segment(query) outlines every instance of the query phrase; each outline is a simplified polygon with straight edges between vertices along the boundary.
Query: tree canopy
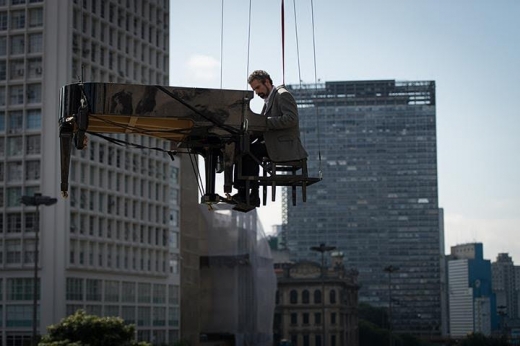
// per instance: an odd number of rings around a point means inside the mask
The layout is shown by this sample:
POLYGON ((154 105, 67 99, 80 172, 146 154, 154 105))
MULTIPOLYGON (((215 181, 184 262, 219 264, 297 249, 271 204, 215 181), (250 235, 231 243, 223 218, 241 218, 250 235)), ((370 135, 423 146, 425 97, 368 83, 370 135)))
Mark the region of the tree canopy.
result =
POLYGON ((135 325, 126 325, 122 318, 118 317, 102 317, 91 315, 87 315, 84 310, 79 310, 74 314, 66 317, 58 324, 47 327, 48 334, 44 336, 38 345, 41 346, 143 346, 150 346, 145 342, 138 343, 134 341, 135 331, 135 325))

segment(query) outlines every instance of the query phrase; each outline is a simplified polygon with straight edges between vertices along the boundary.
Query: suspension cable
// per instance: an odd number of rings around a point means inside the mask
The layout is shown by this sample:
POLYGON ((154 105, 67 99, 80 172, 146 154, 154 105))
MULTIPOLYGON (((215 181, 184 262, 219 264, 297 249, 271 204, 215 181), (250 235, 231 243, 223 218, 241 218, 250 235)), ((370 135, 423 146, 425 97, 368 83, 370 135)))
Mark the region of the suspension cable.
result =
POLYGON ((250 0, 249 3, 248 25, 248 29, 247 48, 247 57, 246 76, 246 85, 245 90, 247 90, 249 86, 247 81, 247 77, 249 74, 250 53, 251 35, 251 18, 252 4, 252 0, 250 0))
POLYGON ((297 23, 296 6, 295 1, 297 0, 293 0, 294 15, 295 31, 296 42, 297 58, 298 72, 298 76, 300 88, 301 89, 302 82, 301 73, 300 58, 299 47, 299 43, 298 30, 297 23))
POLYGON ((284 0, 281 0, 281 29, 282 49, 282 84, 285 85, 285 25, 284 16, 285 18, 284 11, 284 0))
MULTIPOLYGON (((316 54, 315 35, 314 12, 313 0, 311 0, 311 18, 312 28, 313 46, 314 68, 314 75, 315 91, 317 91, 318 86, 317 71, 316 54)), ((317 106, 315 106, 316 120, 317 131, 318 141, 318 150, 319 172, 319 178, 322 179, 322 170, 321 149, 320 136, 319 117, 319 110, 317 106)))
POLYGON ((221 31, 220 50, 220 89, 222 89, 223 85, 223 51, 224 31, 224 0, 221 0, 221 31))

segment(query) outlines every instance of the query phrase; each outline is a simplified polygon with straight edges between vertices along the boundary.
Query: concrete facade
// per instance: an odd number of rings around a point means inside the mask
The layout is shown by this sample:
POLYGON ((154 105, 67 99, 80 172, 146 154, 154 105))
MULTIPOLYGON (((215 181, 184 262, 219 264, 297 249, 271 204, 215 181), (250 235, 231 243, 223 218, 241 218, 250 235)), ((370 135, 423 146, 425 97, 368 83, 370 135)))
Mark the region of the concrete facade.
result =
MULTIPOLYGON (((40 290, 38 332, 45 333, 47 326, 81 308, 92 314, 104 316, 120 316, 137 326, 137 338, 157 344, 179 339, 179 176, 180 164, 152 150, 134 150, 122 148, 90 135, 87 150, 73 152, 70 179, 70 198, 59 197, 60 166, 58 140, 59 89, 62 85, 79 81, 168 84, 169 36, 169 1, 146 0, 110 1, 92 0, 1 0, 0 5, 0 153, 1 188, 0 270, 0 331, 0 345, 20 345, 30 338, 32 326, 32 298, 35 231, 40 230, 39 265, 40 290), (55 206, 41 207, 39 223, 34 207, 20 205, 20 197, 36 193, 59 198, 55 206)), ((148 147, 167 147, 167 143, 150 138, 118 135, 118 139, 135 142, 148 147)))

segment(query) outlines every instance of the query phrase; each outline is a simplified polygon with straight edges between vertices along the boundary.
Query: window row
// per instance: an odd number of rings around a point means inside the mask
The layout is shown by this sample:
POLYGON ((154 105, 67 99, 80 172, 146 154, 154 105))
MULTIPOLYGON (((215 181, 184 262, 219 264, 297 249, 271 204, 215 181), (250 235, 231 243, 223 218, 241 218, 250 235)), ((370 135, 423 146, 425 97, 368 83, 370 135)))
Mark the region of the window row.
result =
MULTIPOLYGON (((132 199, 119 196, 114 196, 108 193, 93 191, 72 187, 70 190, 70 206, 81 211, 97 211, 110 214, 116 217, 123 217, 146 222, 158 223, 162 225, 167 225, 171 227, 179 227, 179 211, 171 208, 169 206, 152 203, 138 199, 132 199)), ((87 229, 80 225, 76 224, 76 226, 81 226, 80 232, 84 233, 87 229)), ((177 193, 178 189, 170 189, 177 193)), ((174 198, 178 198, 178 194, 174 194, 174 198)), ((170 205, 175 205, 178 203, 173 203, 170 205)), ((140 195, 135 194, 136 198, 140 195)))
MULTIPOLYGON (((311 292, 307 289, 302 290, 300 295, 298 290, 294 289, 289 291, 289 304, 311 304, 311 292)), ((319 289, 314 289, 312 296, 313 297, 312 304, 321 304, 323 297, 322 291, 319 289)), ((337 294, 335 289, 330 289, 328 296, 329 297, 328 302, 330 304, 337 304, 337 294)), ((276 304, 284 304, 284 299, 283 294, 281 297, 280 291, 276 291, 276 304)))
POLYGON ((0 266, 5 265, 13 265, 30 264, 34 263, 35 255, 35 244, 36 244, 34 239, 5 239, 4 241, 0 240, 0 266))
POLYGON ((167 273, 178 274, 178 262, 168 251, 136 247, 125 246, 85 241, 81 241, 71 240, 69 256, 69 264, 80 267, 96 267, 104 269, 110 269, 151 272, 164 274, 167 273))
MULTIPOLYGON (((147 199, 152 200, 158 203, 176 205, 178 204, 178 188, 169 186, 167 179, 154 181, 145 177, 137 176, 130 171, 126 172, 117 173, 112 170, 108 170, 104 168, 98 168, 94 166, 86 164, 78 164, 73 161, 70 171, 70 181, 86 184, 101 189, 106 193, 115 192, 130 195, 141 200, 147 199)), ((70 191, 73 199, 70 203, 92 203, 93 208, 95 201, 93 200, 88 201, 88 189, 76 189, 70 191)), ((106 207, 105 203, 98 207, 106 207)), ((81 207, 85 208, 87 204, 81 207)))
MULTIPOLYGON (((16 212, 12 213, 5 213, 5 223, 4 220, 4 214, 0 212, 0 233, 12 234, 21 233, 30 233, 34 232, 37 220, 37 214, 34 212, 27 212, 23 213, 16 212)), ((2 193, 3 196, 3 190, 2 193)))
MULTIPOLYGON (((171 307, 169 308, 157 306, 152 307, 146 306, 121 306, 117 305, 79 304, 67 304, 66 309, 67 316, 73 314, 80 309, 85 310, 87 314, 101 316, 114 316, 123 318, 126 323, 136 325, 140 327, 152 326, 157 327, 165 326, 174 327, 178 327, 180 319, 180 312, 178 307, 171 307)), ((159 331, 154 329, 154 333, 159 331)))
MULTIPOLYGON (((9 134, 19 134, 25 131, 40 130, 42 125, 42 114, 41 109, 28 109, 26 110, 21 110, 9 111, 6 116, 4 111, 0 110, 0 132, 6 132, 9 134)), ((0 95, 1 93, 1 87, 0 89, 0 95)))
POLYGON ((179 285, 169 285, 157 283, 138 282, 77 278, 66 278, 66 299, 72 301, 89 301, 108 302, 137 303, 179 305, 179 285))
MULTIPOLYGON (((82 61, 73 57, 72 64, 72 76, 83 76, 83 80, 88 80, 102 82, 111 82, 126 83, 131 82, 145 84, 153 84, 168 85, 169 81, 167 73, 163 71, 168 71, 168 66, 167 64, 164 70, 156 70, 149 68, 150 64, 143 67, 141 63, 134 64, 134 67, 128 70, 121 70, 114 66, 112 67, 100 67, 96 65, 92 65, 90 59, 85 59, 82 61)), ((165 57, 165 64, 167 63, 167 57, 165 57)))
MULTIPOLYGON (((293 311, 290 315, 290 325, 293 326, 301 325, 305 326, 312 325, 322 325, 323 321, 321 312, 313 312, 315 313, 303 312, 298 313, 293 311)), ((338 313, 332 311, 329 316, 330 320, 325 323, 332 325, 340 324, 340 321, 338 321, 338 313)))
MULTIPOLYGON (((6 278, 5 280, 6 286, 5 290, 6 294, 5 298, 7 302, 8 301, 33 301, 34 284, 33 286, 34 280, 33 278, 6 278)), ((0 301, 3 301, 3 284, 0 278, 0 301)), ((37 299, 40 299, 40 278, 37 281, 37 299)))
POLYGON ((0 31, 4 31, 9 29, 14 30, 30 28, 35 28, 42 27, 44 23, 43 16, 43 7, 34 7, 30 8, 20 9, 15 9, 8 11, 4 10, 0 11, 0 31))
MULTIPOLYGON (((11 105, 38 104, 42 102, 42 88, 40 83, 32 83, 30 84, 24 84, 12 85, 8 86, 7 91, 5 87, 0 87, 0 106, 11 105)), ((0 81, 3 77, 5 80, 5 64, 4 66, 0 60, 0 81)), ((5 118, 5 114, 1 116, 5 118)), ((5 120, 1 121, 5 123, 5 120)), ((5 124, 3 126, 5 129, 5 124)))
MULTIPOLYGON (((19 34, 0 37, 0 57, 11 55, 16 55, 35 54, 43 52, 43 33, 26 33, 24 34, 19 34)), ((12 73, 10 76, 11 79, 20 78, 19 72, 17 70, 16 73, 12 73)))
POLYGON ((100 238, 106 241, 112 239, 121 242, 131 242, 146 245, 160 246, 164 247, 168 246, 174 249, 178 249, 178 233, 170 227, 169 228, 146 225, 126 220, 116 220, 112 218, 108 219, 91 215, 71 213, 70 234, 81 236, 81 235, 100 238))
POLYGON ((40 191, 40 185, 34 185, 32 186, 11 186, 6 188, 0 187, 0 207, 22 207, 21 200, 22 195, 27 195, 32 196, 36 193, 40 191))
POLYGON ((130 8, 118 7, 114 3, 105 8, 105 2, 102 1, 101 10, 98 18, 95 12, 77 8, 73 11, 73 21, 74 29, 79 30, 103 41, 107 42, 106 37, 112 32, 116 32, 119 30, 127 32, 143 40, 146 40, 155 45, 160 45, 167 48, 167 41, 162 38, 167 35, 169 24, 169 16, 167 8, 153 7, 152 3, 148 3, 150 7, 146 6, 148 2, 142 1, 143 12, 131 12, 130 8))
POLYGON ((3 163, 5 162, 0 162, 0 182, 6 181, 11 183, 16 182, 28 181, 37 180, 40 178, 40 160, 29 160, 24 162, 22 161, 18 161, 3 163))

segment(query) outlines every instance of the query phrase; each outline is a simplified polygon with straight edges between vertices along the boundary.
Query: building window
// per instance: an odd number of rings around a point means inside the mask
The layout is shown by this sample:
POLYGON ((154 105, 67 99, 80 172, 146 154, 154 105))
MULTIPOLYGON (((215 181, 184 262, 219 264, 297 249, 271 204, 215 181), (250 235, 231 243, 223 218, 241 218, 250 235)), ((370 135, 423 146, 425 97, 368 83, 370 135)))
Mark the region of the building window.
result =
POLYGON ((321 317, 322 316, 321 313, 314 313, 314 317, 315 321, 314 321, 316 325, 320 325, 322 324, 321 317))
POLYGON ((331 304, 335 304, 336 302, 336 292, 333 288, 329 293, 329 300, 331 304))
POLYGON ((151 308, 149 307, 139 306, 138 309, 138 318, 137 325, 140 326, 150 326, 151 324, 151 308))
POLYGON ((168 286, 168 287, 169 293, 168 291, 169 298, 168 300, 169 304, 179 305, 179 286, 171 285, 168 286))
POLYGON ((309 323, 309 313, 303 313, 302 316, 302 321, 303 325, 309 325, 310 321, 309 323))
POLYGON ((122 314, 121 316, 127 324, 135 324, 136 319, 135 314, 135 307, 133 306, 122 306, 122 314))
POLYGON ((322 301, 322 294, 321 290, 315 290, 314 293, 314 303, 316 304, 320 304, 322 301))
POLYGON ((9 90, 10 94, 10 104, 13 105, 19 105, 24 103, 24 90, 23 85, 12 85, 14 86, 10 86, 9 90))
POLYGON ((30 155, 33 154, 39 154, 41 146, 40 145, 40 140, 41 136, 39 135, 33 135, 31 136, 26 136, 26 154, 30 155))
POLYGON ((322 345, 322 341, 320 340, 322 340, 321 335, 317 334, 316 336, 315 334, 315 346, 320 346, 322 345))
POLYGON ((25 52, 25 39, 23 35, 15 35, 17 36, 12 36, 10 39, 10 51, 11 55, 22 54, 26 53, 25 52))
POLYGON ((91 279, 87 279, 86 282, 86 300, 93 301, 101 301, 101 280, 91 279))
MULTIPOLYGON (((33 299, 33 278, 14 278, 12 279, 7 279, 7 299, 16 301, 31 300, 33 299)), ((37 288, 37 292, 39 292, 39 287, 37 288)), ((39 282, 38 280, 37 285, 39 286, 39 282)))
POLYGON ((169 316, 168 317, 168 325, 172 327, 178 327, 179 325, 180 316, 180 312, 178 307, 172 307, 174 308, 169 308, 168 311, 169 316))
POLYGON ((22 176, 22 170, 23 166, 21 161, 17 162, 9 162, 7 165, 7 181, 10 182, 17 182, 21 180, 22 176))
POLYGON ((6 305, 6 327, 28 327, 32 326, 32 314, 33 308, 31 304, 26 305, 6 305))
POLYGON ((20 201, 22 193, 22 191, 21 187, 11 187, 7 188, 7 206, 10 207, 16 207, 20 206, 20 201))
POLYGON ((291 313, 290 316, 290 324, 293 325, 297 325, 298 321, 297 323, 297 313, 291 313))
POLYGON ((25 22, 26 18, 25 14, 25 10, 21 10, 17 11, 12 11, 10 16, 11 22, 10 21, 11 25, 10 28, 13 29, 24 29, 25 27, 25 22))
POLYGON ((75 278, 67 278, 66 289, 66 294, 67 300, 83 300, 83 279, 75 278))
POLYGON ((41 84, 29 84, 27 87, 27 101, 29 104, 32 103, 41 103, 41 84))
POLYGON ((22 229, 21 220, 21 214, 17 213, 9 213, 11 214, 7 214, 7 233, 21 233, 21 227, 22 229))
POLYGON ((166 308, 164 307, 154 307, 153 310, 153 325, 156 326, 165 326, 166 324, 166 308))
POLYGON ((165 303, 166 301, 166 285, 162 284, 154 284, 153 289, 153 303, 165 303))
POLYGON ((23 112, 21 111, 11 111, 10 113, 9 111, 8 126, 8 133, 12 134, 16 133, 20 133, 22 132, 23 122, 23 112))
POLYGON ((40 161, 28 161, 26 162, 25 171, 25 180, 36 180, 40 179, 40 161))
POLYGON ((26 264, 34 263, 36 251, 35 250, 35 245, 36 245, 35 241, 31 240, 25 240, 24 242, 23 257, 23 263, 26 264))
POLYGON ((41 58, 31 58, 33 59, 28 59, 28 77, 31 78, 40 78, 42 75, 42 62, 41 58))
POLYGON ((2 31, 7 30, 8 26, 8 15, 6 11, 2 11, 1 13, 0 11, 0 31, 2 31))
POLYGON ((18 239, 13 239, 11 240, 7 240, 5 241, 6 253, 6 264, 20 264, 21 262, 21 241, 18 239))
POLYGON ((125 302, 135 303, 136 299, 136 284, 133 282, 123 282, 122 285, 122 301, 125 302))
POLYGON ((290 303, 293 304, 297 304, 298 302, 298 294, 296 290, 291 290, 290 293, 290 303))
POLYGON ((10 80, 12 80, 23 79, 25 74, 25 65, 24 60, 11 60, 10 63, 10 77, 9 75, 10 80))
POLYGON ((41 110, 39 109, 32 109, 34 110, 29 110, 27 111, 26 120, 26 129, 29 130, 36 130, 41 129, 41 110))
POLYGON ((309 341, 310 339, 308 334, 304 334, 306 335, 303 335, 303 346, 310 346, 310 341, 309 341))
POLYGON ((305 304, 309 304, 310 300, 310 295, 309 291, 305 289, 304 291, 303 289, 302 296, 302 303, 305 304))
POLYGON ((43 51, 42 48, 43 47, 42 40, 42 35, 41 33, 38 33, 34 34, 30 34, 29 37, 29 42, 28 53, 40 53, 43 51))
POLYGON ((331 325, 335 325, 337 322, 337 316, 335 312, 332 312, 330 318, 331 316, 331 325))
POLYGON ((41 7, 37 7, 39 8, 35 8, 29 9, 29 27, 33 28, 35 27, 39 27, 43 26, 43 8, 41 7))
POLYGON ((105 281, 105 298, 104 296, 105 301, 110 302, 118 302, 119 300, 119 282, 110 280, 109 281, 105 281))

